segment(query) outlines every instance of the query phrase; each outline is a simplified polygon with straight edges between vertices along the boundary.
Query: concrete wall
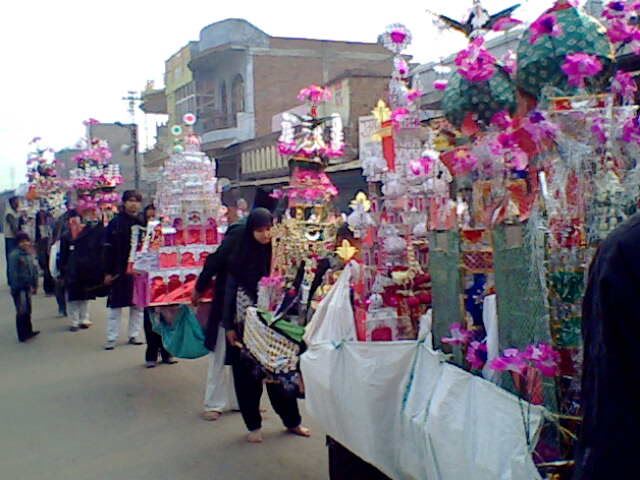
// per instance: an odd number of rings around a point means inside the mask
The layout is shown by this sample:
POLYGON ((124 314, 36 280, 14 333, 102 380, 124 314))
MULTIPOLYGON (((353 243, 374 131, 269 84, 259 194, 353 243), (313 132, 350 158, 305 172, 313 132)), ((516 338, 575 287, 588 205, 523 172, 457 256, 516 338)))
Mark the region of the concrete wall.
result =
POLYGON ((241 19, 228 19, 211 24, 201 30, 198 49, 201 53, 208 49, 231 43, 235 44, 248 45, 267 47, 269 43, 269 36, 253 25, 245 20, 241 19))

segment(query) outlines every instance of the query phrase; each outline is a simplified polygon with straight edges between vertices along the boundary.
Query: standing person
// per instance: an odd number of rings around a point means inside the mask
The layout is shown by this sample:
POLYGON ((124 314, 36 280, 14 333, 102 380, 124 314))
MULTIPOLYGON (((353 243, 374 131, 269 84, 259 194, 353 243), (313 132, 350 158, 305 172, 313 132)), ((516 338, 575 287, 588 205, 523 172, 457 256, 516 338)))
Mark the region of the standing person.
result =
POLYGON ((638 402, 637 385, 640 381, 635 354, 640 331, 637 306, 640 283, 640 214, 636 214, 613 231, 600 246, 590 267, 587 289, 583 300, 582 331, 584 343, 582 385, 583 422, 576 451, 576 461, 575 480, 597 480, 607 478, 631 478, 629 474, 637 469, 635 456, 638 443, 634 439, 640 429, 640 406, 638 402))
MULTIPOLYGON (((228 348, 222 322, 222 313, 230 258, 243 236, 246 223, 246 217, 229 226, 221 243, 217 250, 208 256, 196 283, 192 298, 193 305, 197 306, 215 277, 214 299, 211 306, 209 318, 205 332, 205 345, 210 351, 206 386, 205 390, 203 419, 215 422, 224 411, 237 410, 237 401, 231 378, 230 366, 226 365, 228 348)), ((252 208, 265 208, 272 212, 277 208, 278 201, 262 188, 257 188, 252 208)))
MULTIPOLYGON (((154 331, 151 320, 152 307, 146 307, 143 312, 144 320, 144 329, 147 346, 145 354, 146 368, 152 368, 156 366, 159 353, 162 359, 162 363, 167 364, 174 364, 178 363, 166 349, 164 348, 161 335, 154 331)), ((154 220, 156 215, 155 205, 151 204, 144 208, 143 213, 143 224, 148 228, 150 222, 154 220)))
POLYGON ((105 231, 104 257, 106 274, 104 283, 111 286, 111 291, 107 303, 108 310, 106 350, 113 350, 119 335, 123 308, 130 307, 129 316, 128 343, 132 345, 142 345, 138 338, 143 325, 143 309, 133 305, 133 275, 128 272, 128 265, 131 247, 131 239, 132 227, 142 224, 138 217, 141 207, 142 197, 140 193, 134 190, 128 190, 123 193, 122 200, 123 204, 121 210, 111 221, 105 231))
POLYGON ((51 214, 45 209, 41 208, 36 215, 35 235, 36 243, 36 248, 38 263, 43 274, 43 289, 46 295, 53 295, 55 292, 55 282, 51 274, 49 267, 49 257, 51 245, 53 223, 51 214))
POLYGON ((69 225, 70 218, 78 217, 76 210, 68 208, 54 223, 52 243, 50 254, 50 258, 49 267, 55 282, 55 294, 58 307, 58 313, 60 317, 67 317, 66 289, 63 280, 60 274, 59 263, 61 239, 70 232, 69 225))
POLYGON ((89 301, 96 299, 96 291, 103 281, 103 269, 100 263, 100 257, 104 228, 98 217, 96 208, 88 207, 83 207, 69 216, 70 229, 63 237, 60 242, 59 270, 61 279, 64 283, 68 299, 68 308, 71 319, 70 332, 76 332, 79 328, 86 329, 92 325, 89 313, 89 301))
MULTIPOLYGON (((245 314, 248 307, 257 303, 258 284, 260 279, 270 275, 272 254, 271 239, 271 230, 273 223, 273 216, 267 209, 257 208, 252 211, 248 217, 241 241, 237 246, 230 260, 230 276, 226 284, 224 318, 224 324, 230 349, 235 388, 242 416, 249 433, 247 440, 251 443, 259 443, 263 441, 261 426, 260 402, 263 390, 263 379, 254 377, 254 369, 243 356, 241 340, 243 335, 245 314)), ((301 425, 301 420, 296 397, 287 394, 280 383, 267 383, 267 392, 273 407, 290 433, 306 437, 310 436, 309 430, 301 425)))
POLYGON ((16 329, 19 342, 25 342, 39 334, 39 331, 33 331, 31 320, 32 307, 31 300, 31 296, 37 292, 38 273, 33 252, 33 248, 30 237, 25 232, 19 232, 14 236, 17 246, 11 252, 9 256, 9 283, 16 310, 16 329))
POLYGON ((3 229, 5 241, 5 250, 6 270, 7 280, 9 280, 9 258, 11 253, 17 246, 16 236, 20 231, 19 220, 20 222, 20 216, 18 212, 19 206, 19 197, 13 196, 8 199, 5 210, 5 215, 3 221, 3 229))

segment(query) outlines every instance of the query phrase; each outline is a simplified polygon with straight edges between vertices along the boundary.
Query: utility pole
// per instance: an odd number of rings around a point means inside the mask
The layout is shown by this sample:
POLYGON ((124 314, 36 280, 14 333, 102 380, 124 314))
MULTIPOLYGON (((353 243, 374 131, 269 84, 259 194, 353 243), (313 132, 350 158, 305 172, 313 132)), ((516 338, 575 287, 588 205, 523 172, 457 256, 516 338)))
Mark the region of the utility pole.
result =
POLYGON ((138 157, 138 138, 137 140, 138 133, 137 125, 135 121, 136 105, 143 100, 139 93, 135 91, 128 91, 126 96, 121 99, 128 102, 128 114, 129 112, 131 122, 129 127, 131 135, 131 143, 133 151, 134 169, 134 185, 136 190, 139 190, 140 186, 140 173, 138 157))

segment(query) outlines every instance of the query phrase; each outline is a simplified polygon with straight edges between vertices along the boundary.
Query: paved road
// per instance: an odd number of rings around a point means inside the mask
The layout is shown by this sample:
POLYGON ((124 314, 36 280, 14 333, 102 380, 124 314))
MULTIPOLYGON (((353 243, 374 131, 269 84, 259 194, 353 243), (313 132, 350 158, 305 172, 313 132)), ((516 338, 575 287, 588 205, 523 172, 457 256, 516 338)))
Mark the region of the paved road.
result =
MULTIPOLYGON (((33 323, 43 334, 27 344, 18 344, 15 334, 13 308, 3 273, 0 275, 0 478, 22 480, 231 480, 241 479, 322 480, 327 478, 327 461, 323 435, 315 428, 313 439, 300 439, 284 434, 278 417, 270 410, 264 425, 265 444, 249 445, 244 440, 245 431, 239 414, 227 414, 217 422, 209 423, 199 419, 206 371, 206 360, 183 360, 176 366, 162 365, 150 370, 143 368, 144 346, 120 345, 112 352, 102 350, 105 322, 104 299, 92 302, 91 314, 95 324, 90 330, 68 333, 66 319, 55 318, 55 299, 41 296, 35 297, 33 323)), ((0 266, 4 273, 3 257, 0 266)))

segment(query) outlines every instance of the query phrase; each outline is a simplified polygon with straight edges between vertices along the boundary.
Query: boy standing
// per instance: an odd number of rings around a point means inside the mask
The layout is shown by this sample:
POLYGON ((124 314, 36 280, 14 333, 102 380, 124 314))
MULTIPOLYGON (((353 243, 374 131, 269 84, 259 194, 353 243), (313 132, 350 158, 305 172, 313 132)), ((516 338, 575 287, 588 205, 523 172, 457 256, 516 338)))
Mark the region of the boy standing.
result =
POLYGON ((33 331, 31 320, 31 295, 37 293, 37 284, 38 274, 30 238, 25 232, 18 232, 15 237, 17 247, 9 254, 9 283, 16 310, 16 326, 18 338, 20 342, 25 342, 39 334, 39 331, 33 331))

